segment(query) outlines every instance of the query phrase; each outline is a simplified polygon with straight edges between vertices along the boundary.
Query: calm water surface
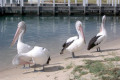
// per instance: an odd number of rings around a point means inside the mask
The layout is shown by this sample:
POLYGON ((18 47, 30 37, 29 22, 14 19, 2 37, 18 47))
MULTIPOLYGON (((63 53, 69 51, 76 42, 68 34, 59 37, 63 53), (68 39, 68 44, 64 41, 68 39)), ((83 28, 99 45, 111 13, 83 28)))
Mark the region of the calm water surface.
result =
MULTIPOLYGON (((53 57, 56 55, 58 55, 61 49, 62 44, 66 41, 65 40, 72 36, 78 35, 75 29, 75 22, 78 20, 82 21, 83 25, 84 32, 87 43, 91 38, 92 37, 98 32, 99 32, 99 29, 101 21, 101 16, 88 16, 70 17, 41 17, 23 16, 25 17, 17 16, 6 16, 4 17, 0 17, 0 70, 2 70, 11 66, 12 66, 12 62, 11 64, 13 57, 17 54, 16 43, 14 47, 10 47, 10 45, 14 36, 15 32, 16 31, 18 22, 19 22, 22 20, 24 20, 25 21, 27 26, 27 30, 24 36, 24 40, 23 38, 24 43, 26 43, 32 46, 36 45, 40 46, 45 47, 50 50, 51 53, 53 57)), ((105 26, 108 33, 108 37, 107 41, 110 41, 119 38, 120 32, 120 17, 107 16, 107 18, 105 26)))

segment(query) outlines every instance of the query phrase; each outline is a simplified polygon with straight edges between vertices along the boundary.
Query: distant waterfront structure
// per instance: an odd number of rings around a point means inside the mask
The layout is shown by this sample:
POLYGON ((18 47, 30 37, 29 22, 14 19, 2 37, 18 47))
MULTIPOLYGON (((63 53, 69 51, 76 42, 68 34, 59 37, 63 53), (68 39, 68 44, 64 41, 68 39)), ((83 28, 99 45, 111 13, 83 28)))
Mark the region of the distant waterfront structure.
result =
POLYGON ((63 0, 63 2, 59 3, 56 2, 56 0, 0 0, 0 14, 9 14, 13 13, 14 14, 18 13, 22 14, 27 13, 35 13, 35 11, 38 15, 43 14, 44 14, 48 13, 46 14, 52 13, 53 15, 61 13, 60 14, 68 13, 67 14, 69 15, 78 13, 76 14, 91 14, 95 13, 100 14, 104 13, 105 14, 119 14, 120 12, 120 7, 119 0, 106 0, 106 3, 103 4, 102 0, 96 0, 96 3, 92 4, 89 3, 89 0, 82 0, 82 2, 78 2, 78 0, 75 0, 74 2, 70 0, 66 1, 68 0, 63 0))

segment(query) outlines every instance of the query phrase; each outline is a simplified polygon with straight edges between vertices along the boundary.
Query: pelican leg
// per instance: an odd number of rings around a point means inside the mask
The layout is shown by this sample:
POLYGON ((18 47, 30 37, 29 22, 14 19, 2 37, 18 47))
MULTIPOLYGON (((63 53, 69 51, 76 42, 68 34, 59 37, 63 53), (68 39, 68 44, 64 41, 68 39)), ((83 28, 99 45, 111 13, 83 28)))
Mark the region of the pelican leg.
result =
POLYGON ((29 67, 30 69, 30 65, 29 63, 29 67))
POLYGON ((97 47, 97 52, 99 52, 99 49, 97 47))
POLYGON ((43 72, 44 70, 44 64, 43 66, 43 72))
POLYGON ((37 71, 35 68, 36 68, 36 63, 34 67, 34 72, 38 72, 37 71))
POLYGON ((101 52, 102 52, 99 46, 98 48, 100 53, 101 52))
POLYGON ((72 58, 75 58, 75 55, 73 51, 72 54, 72 58))

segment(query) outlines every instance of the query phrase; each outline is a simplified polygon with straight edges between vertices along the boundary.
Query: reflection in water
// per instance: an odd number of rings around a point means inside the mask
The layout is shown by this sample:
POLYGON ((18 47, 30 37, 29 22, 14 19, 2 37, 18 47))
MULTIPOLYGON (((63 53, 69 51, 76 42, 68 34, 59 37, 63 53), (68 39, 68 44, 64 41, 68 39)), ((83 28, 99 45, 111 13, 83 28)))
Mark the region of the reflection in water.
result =
MULTIPOLYGON (((85 36, 87 43, 91 38, 91 37, 95 36, 99 31, 100 25, 101 27, 102 16, 90 16, 68 17, 38 17, 16 16, 9 16, 5 17, 0 17, 0 65, 1 63, 0 68, 1 68, 7 65, 11 65, 12 58, 13 58, 16 53, 17 55, 16 46, 12 47, 10 47, 10 45, 12 41, 14 35, 17 28, 17 24, 22 20, 23 20, 26 22, 27 28, 26 34, 24 36, 24 42, 32 46, 36 45, 45 47, 51 51, 52 56, 59 55, 59 53, 62 47, 61 47, 64 42, 70 37, 77 35, 77 33, 75 27, 75 23, 78 19, 79 20, 83 23, 83 28, 85 36)), ((108 35, 108 41, 112 41, 110 40, 113 39, 119 38, 120 30, 120 25, 119 21, 120 21, 119 17, 115 16, 116 17, 107 16, 105 27, 107 31, 108 35)))

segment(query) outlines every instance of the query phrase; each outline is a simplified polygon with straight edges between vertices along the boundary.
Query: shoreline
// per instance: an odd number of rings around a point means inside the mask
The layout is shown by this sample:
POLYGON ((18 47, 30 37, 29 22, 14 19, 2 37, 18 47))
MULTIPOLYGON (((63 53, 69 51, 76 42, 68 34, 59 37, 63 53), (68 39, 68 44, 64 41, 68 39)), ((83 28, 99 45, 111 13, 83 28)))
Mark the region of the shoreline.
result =
MULTIPOLYGON (((82 65, 84 64, 82 60, 90 59, 93 60, 103 60, 103 58, 108 58, 113 56, 111 55, 115 55, 120 56, 119 54, 120 48, 120 43, 119 45, 120 39, 120 38, 118 39, 116 39, 116 40, 105 43, 102 48, 101 48, 103 52, 101 53, 96 52, 95 53, 96 49, 92 49, 91 51, 86 51, 88 50, 84 51, 83 49, 82 53, 83 52, 82 54, 78 53, 79 54, 75 53, 75 54, 78 58, 73 59, 71 58, 71 54, 64 54, 61 56, 52 57, 51 62, 50 60, 50 65, 45 66, 45 72, 37 71, 39 72, 33 72, 33 68, 27 69, 21 69, 22 66, 15 68, 17 67, 15 67, 8 69, 0 71, 0 79, 3 80, 40 80, 38 79, 47 80, 69 80, 71 73, 71 71, 74 69, 66 69, 67 65, 71 64, 69 63, 74 63, 76 65, 82 65)), ((43 68, 39 67, 41 68, 37 68, 37 70, 41 70, 43 68)), ((90 80, 92 79, 88 79, 86 80, 90 80)))

